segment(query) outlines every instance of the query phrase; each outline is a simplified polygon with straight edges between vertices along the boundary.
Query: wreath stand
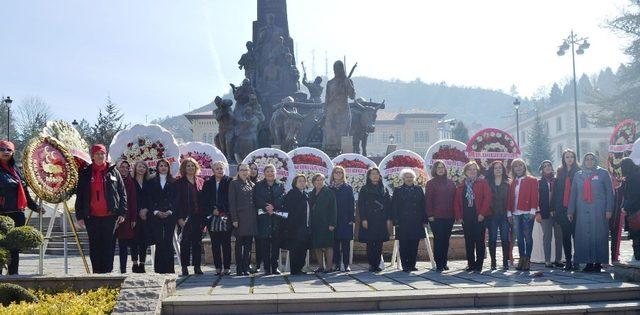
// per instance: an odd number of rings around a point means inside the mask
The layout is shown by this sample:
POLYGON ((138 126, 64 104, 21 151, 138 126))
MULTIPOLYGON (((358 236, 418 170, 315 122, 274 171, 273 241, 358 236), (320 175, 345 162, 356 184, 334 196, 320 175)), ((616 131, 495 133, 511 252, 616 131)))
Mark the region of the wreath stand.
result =
MULTIPOLYGON (((69 236, 67 233, 67 222, 71 226, 72 234, 74 238, 85 268, 87 274, 91 273, 78 236, 77 230, 74 224, 70 210, 67 201, 63 201, 63 202, 55 204, 53 208, 54 210, 49 222, 43 243, 40 247, 39 252, 39 260, 38 271, 41 276, 43 274, 44 256, 50 240, 53 239, 63 238, 64 273, 68 275, 68 264, 67 239, 69 236), (51 236, 55 222, 58 216, 59 214, 62 223, 63 235, 60 237, 53 237, 51 236), (62 209, 60 209, 62 204, 62 209)), ((43 215, 39 215, 39 231, 43 233, 43 215)), ((35 211, 31 210, 26 220, 25 225, 27 225, 35 211)), ((37 202, 40 208, 43 206, 43 200, 37 197, 37 202)))
MULTIPOLYGON (((399 240, 395 239, 396 232, 395 227, 393 228, 394 240, 393 251, 391 261, 391 267, 395 264, 397 269, 401 269, 401 264, 399 252, 399 240)), ((431 264, 431 268, 434 269, 436 268, 436 265, 431 244, 429 240, 429 225, 424 227, 426 236, 425 240, 427 252, 428 257, 431 264)))

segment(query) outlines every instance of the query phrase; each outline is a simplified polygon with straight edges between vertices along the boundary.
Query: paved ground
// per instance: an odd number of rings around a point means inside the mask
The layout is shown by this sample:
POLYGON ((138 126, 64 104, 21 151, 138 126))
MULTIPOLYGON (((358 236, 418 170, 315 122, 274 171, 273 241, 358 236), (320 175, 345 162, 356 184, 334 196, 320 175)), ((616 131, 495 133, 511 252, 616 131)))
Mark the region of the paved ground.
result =
MULTIPOLYGON (((419 272, 404 273, 389 265, 383 272, 376 274, 368 272, 366 264, 356 264, 352 266, 353 271, 349 273, 341 272, 326 274, 314 274, 291 276, 287 274, 276 276, 266 276, 259 274, 248 277, 227 276, 221 277, 215 276, 211 265, 203 267, 205 274, 198 276, 179 277, 177 295, 206 295, 298 293, 365 292, 399 290, 425 290, 453 288, 521 287, 526 286, 561 285, 574 285, 617 282, 609 272, 590 274, 579 272, 567 272, 557 269, 546 269, 543 265, 532 264, 532 272, 519 272, 512 269, 506 272, 485 270, 481 273, 469 273, 464 271, 466 261, 453 261, 449 263, 450 270, 442 273, 437 273, 429 269, 431 264, 424 262, 418 264, 419 272)), ((45 260, 44 269, 45 274, 64 274, 64 258, 47 255, 45 260)), ((38 263, 37 255, 22 254, 20 274, 36 274, 38 263)), ((69 257, 69 274, 84 274, 84 269, 80 257, 69 257)), ((629 241, 624 241, 622 247, 622 261, 628 260, 631 256, 631 245, 629 241)), ((489 262, 485 260, 485 268, 488 268, 489 262)), ((146 270, 153 270, 149 264, 146 270)), ((180 269, 176 264, 176 272, 180 269)), ((118 263, 117 257, 115 263, 116 267, 118 263)))

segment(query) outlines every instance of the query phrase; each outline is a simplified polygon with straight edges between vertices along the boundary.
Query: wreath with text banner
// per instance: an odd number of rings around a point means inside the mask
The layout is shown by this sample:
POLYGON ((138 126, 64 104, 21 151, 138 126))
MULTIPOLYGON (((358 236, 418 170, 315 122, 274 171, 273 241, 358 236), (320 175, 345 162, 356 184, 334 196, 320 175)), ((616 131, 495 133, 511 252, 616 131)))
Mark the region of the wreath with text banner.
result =
POLYGON ((475 160, 479 165, 483 173, 487 170, 492 162, 498 160, 502 161, 507 168, 510 169, 511 161, 521 156, 521 152, 519 146, 510 134, 502 130, 491 128, 478 131, 468 142, 467 145, 467 155, 470 161, 475 160))
POLYGON ((610 138, 608 158, 608 162, 607 165, 610 172, 618 182, 622 179, 620 164, 623 158, 630 156, 632 150, 633 144, 637 138, 637 130, 636 121, 628 119, 621 122, 614 127, 614 130, 610 138))

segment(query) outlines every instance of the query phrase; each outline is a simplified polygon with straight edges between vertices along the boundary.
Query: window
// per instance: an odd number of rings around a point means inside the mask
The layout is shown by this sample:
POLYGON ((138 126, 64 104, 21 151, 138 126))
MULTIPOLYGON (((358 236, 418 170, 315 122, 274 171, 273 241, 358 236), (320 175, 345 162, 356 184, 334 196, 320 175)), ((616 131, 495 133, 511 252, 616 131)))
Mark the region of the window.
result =
POLYGON ((564 148, 563 150, 563 146, 562 144, 558 144, 557 147, 557 155, 559 158, 559 160, 562 160, 562 155, 564 148))
POLYGON ((585 129, 589 127, 588 115, 585 113, 581 113, 580 116, 580 128, 585 129))
POLYGON ((394 143, 398 144, 402 143, 402 135, 400 131, 395 131, 393 132, 394 138, 394 143))
POLYGON ((562 117, 557 117, 556 120, 556 130, 557 132, 561 132, 563 128, 562 123, 562 117))
POLYGON ((520 140, 520 144, 525 144, 526 142, 526 131, 522 131, 521 133, 520 140))
POLYGON ((202 142, 208 143, 206 142, 208 142, 207 135, 206 133, 203 133, 202 138, 202 142))
POLYGON ((424 143, 428 142, 428 135, 427 131, 423 131, 415 131, 414 134, 414 142, 419 143, 424 143))
POLYGON ((375 143, 375 133, 369 133, 367 137, 367 142, 368 144, 372 144, 375 143))

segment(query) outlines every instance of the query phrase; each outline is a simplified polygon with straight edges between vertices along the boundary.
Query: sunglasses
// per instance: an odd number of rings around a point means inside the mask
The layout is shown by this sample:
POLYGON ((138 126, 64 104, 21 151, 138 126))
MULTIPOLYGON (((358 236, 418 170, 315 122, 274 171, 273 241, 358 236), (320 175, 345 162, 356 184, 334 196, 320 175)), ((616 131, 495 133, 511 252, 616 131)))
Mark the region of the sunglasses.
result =
POLYGON ((0 152, 6 152, 10 153, 14 151, 13 150, 9 148, 0 147, 0 152))

